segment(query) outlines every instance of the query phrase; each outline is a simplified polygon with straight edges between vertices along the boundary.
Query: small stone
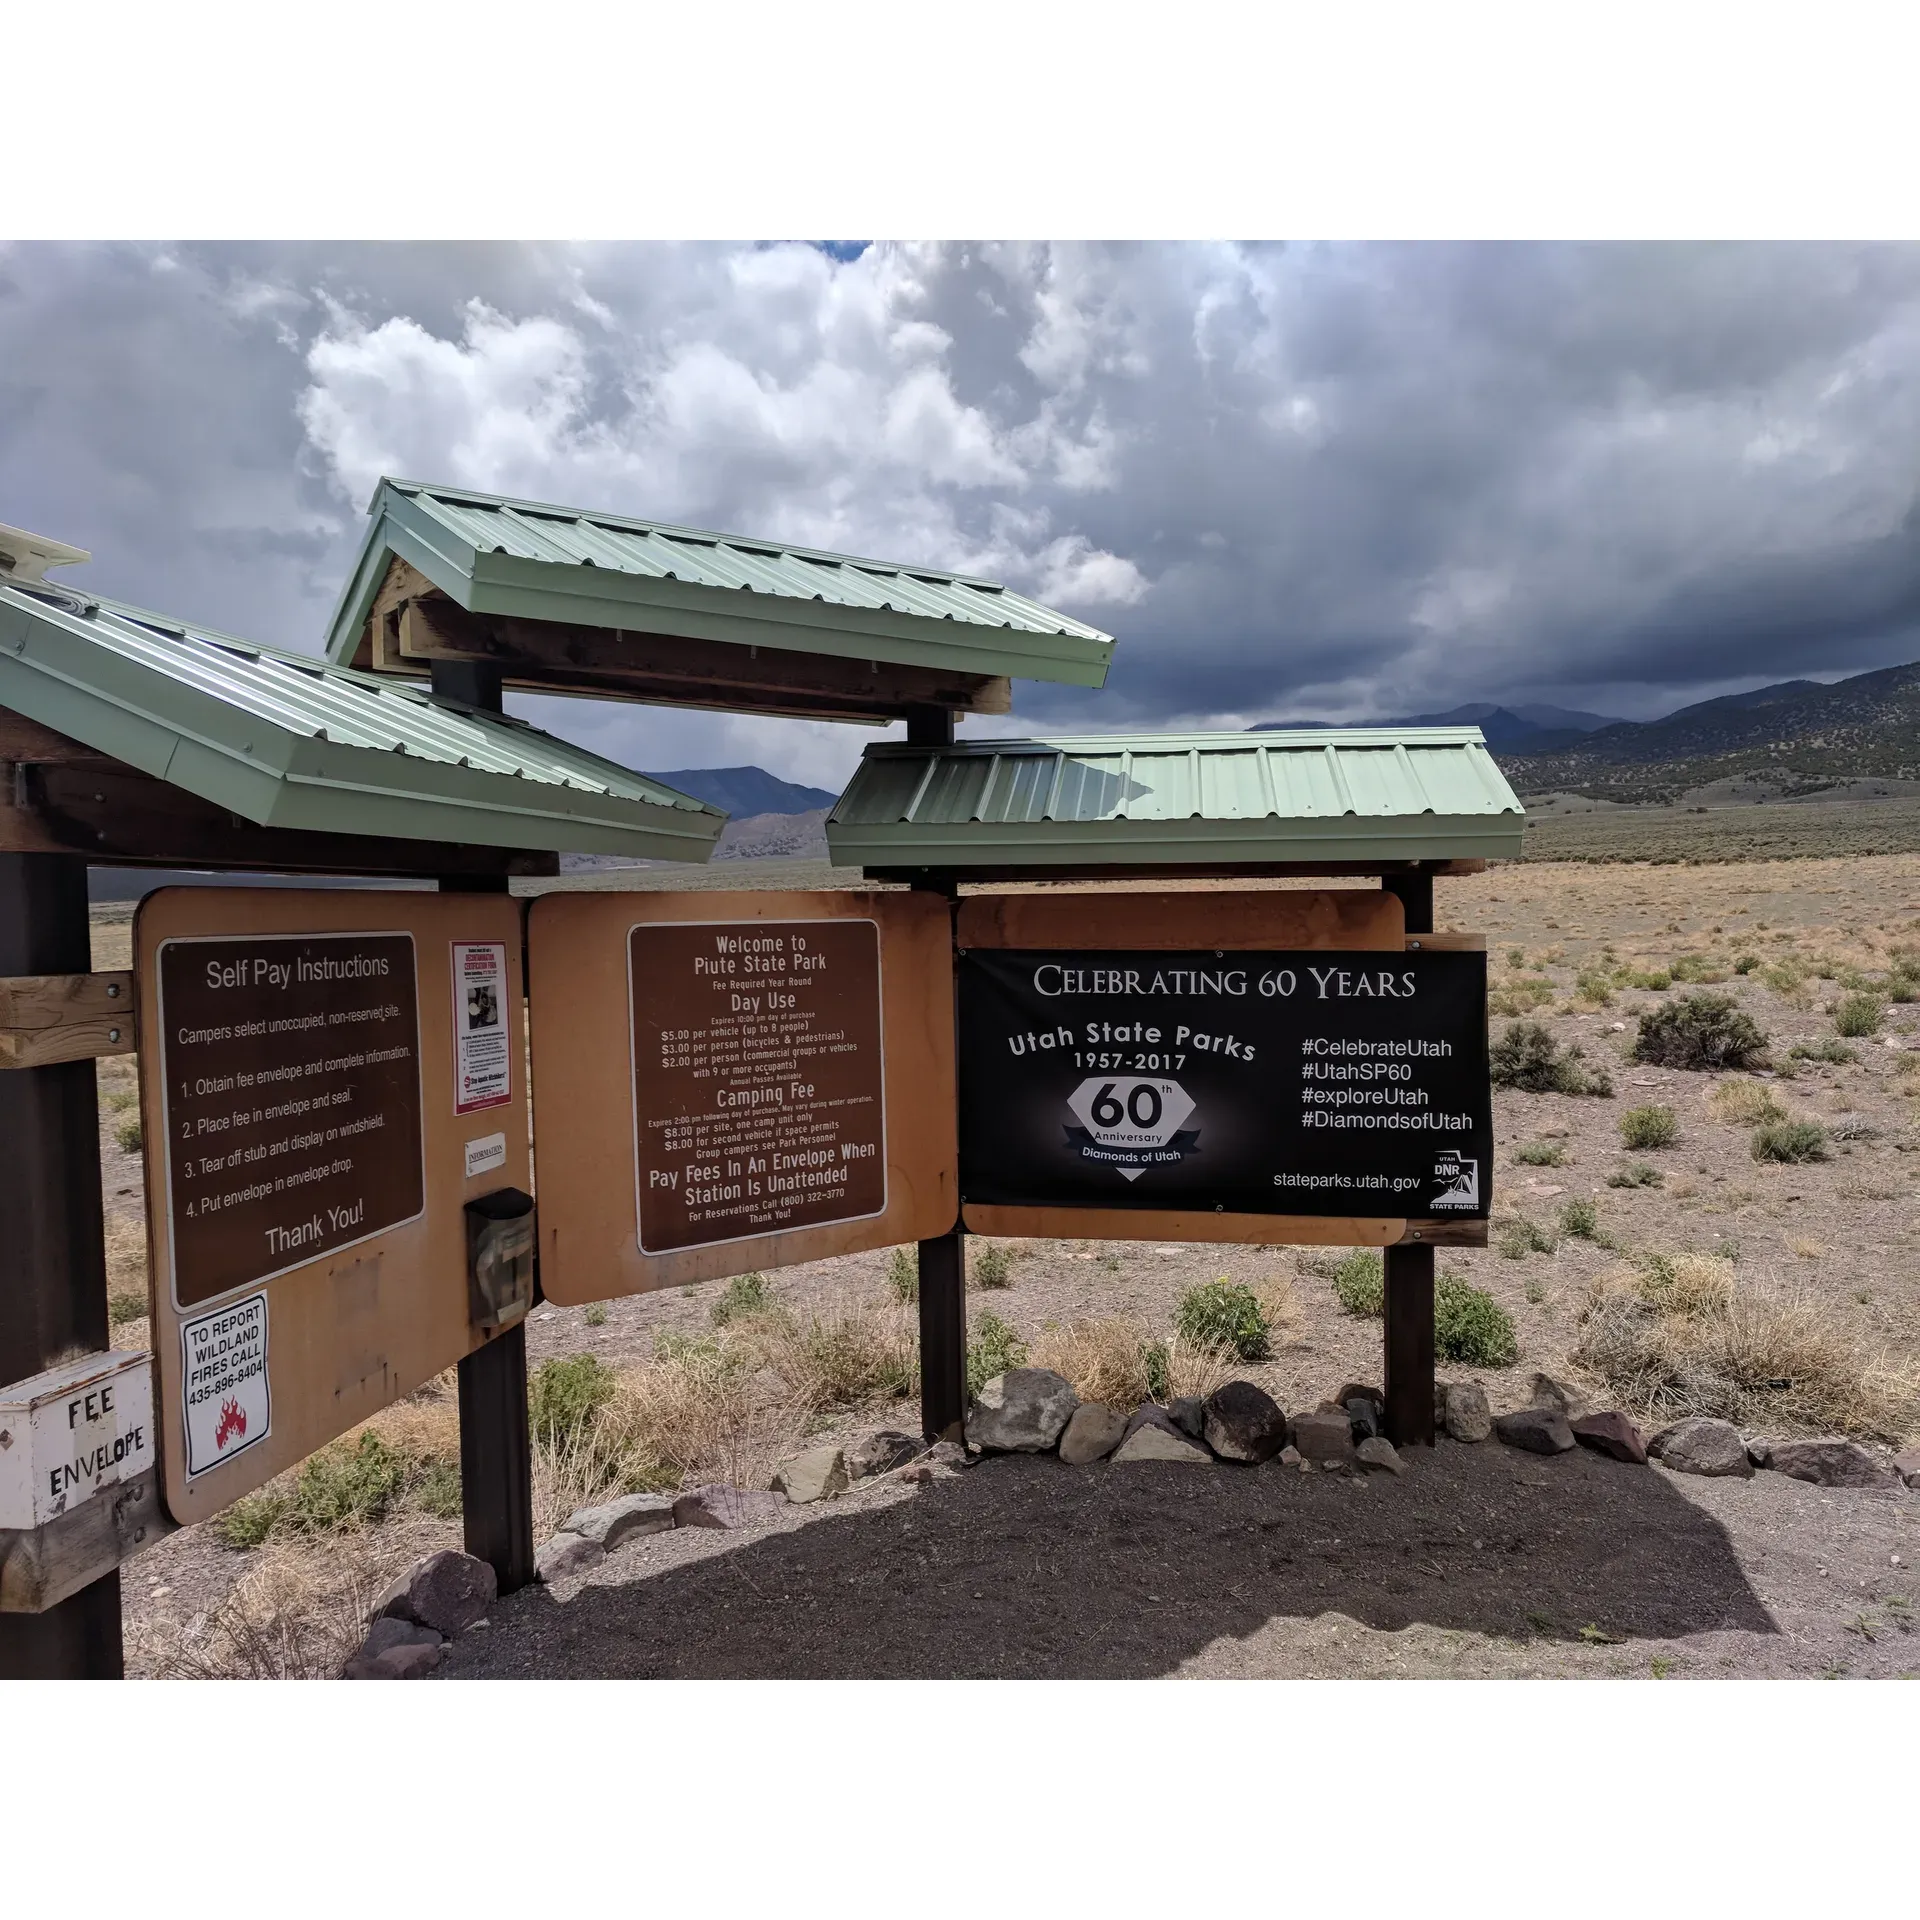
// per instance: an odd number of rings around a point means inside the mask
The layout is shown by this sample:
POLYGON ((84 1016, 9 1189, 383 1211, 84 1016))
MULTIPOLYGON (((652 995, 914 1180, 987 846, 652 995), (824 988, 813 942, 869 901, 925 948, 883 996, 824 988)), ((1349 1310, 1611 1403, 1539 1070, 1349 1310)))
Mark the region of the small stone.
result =
POLYGON ((1765 1468, 1770 1464, 1773 1442, 1766 1437, 1744 1436, 1747 1453, 1750 1461, 1757 1468, 1765 1468))
POLYGON ((1069 1465, 1090 1464, 1108 1456, 1119 1446, 1127 1431, 1127 1418, 1116 1409, 1100 1402, 1082 1402, 1075 1410, 1062 1434, 1059 1449, 1061 1459, 1069 1465))
POLYGON ((1347 1413, 1355 1444, 1380 1436, 1382 1423, 1381 1415, 1373 1400, 1356 1394, 1341 1404, 1347 1413))
POLYGON ((1440 1424, 1449 1437, 1464 1444, 1486 1441, 1493 1434, 1493 1420, 1485 1390, 1476 1382, 1446 1384, 1444 1391, 1443 1409, 1440 1424))
POLYGON ((440 1646, 445 1637, 435 1630, 396 1616, 381 1616, 374 1621, 356 1657, 362 1660, 369 1660, 394 1647, 413 1645, 440 1646))
POLYGON ((1673 1471, 1703 1476, 1751 1478, 1754 1468, 1741 1435, 1728 1421, 1706 1417, 1691 1417, 1663 1429, 1647 1443, 1648 1454, 1673 1471))
POLYGON ((963 1470, 975 1465, 975 1457, 960 1443, 948 1440, 943 1440, 935 1443, 929 1451, 928 1458, 932 1465, 955 1470, 963 1470))
POLYGON ((1539 1454, 1555 1454, 1573 1450, 1575 1440, 1564 1414, 1555 1408, 1536 1406, 1500 1416, 1494 1420, 1494 1430, 1501 1442, 1539 1454))
POLYGON ((1204 1433, 1205 1413, 1205 1400, 1196 1396, 1187 1396, 1174 1399, 1167 1404, 1167 1412, 1179 1429, 1194 1439, 1201 1439, 1204 1433))
POLYGON ((494 1569, 485 1561, 456 1550, 444 1550, 426 1555, 389 1587, 374 1610, 375 1617, 391 1617, 417 1622, 448 1638, 456 1637, 490 1609, 499 1592, 494 1569))
POLYGON ((446 1658, 446 1644, 436 1633, 430 1641, 414 1641, 391 1646, 374 1655, 358 1654, 343 1670, 343 1678, 357 1680, 404 1680, 424 1677, 434 1671, 446 1658))
POLYGON ((560 1531, 577 1534, 599 1544, 606 1552, 616 1550, 626 1539, 673 1529, 673 1498, 662 1494, 636 1493, 614 1501, 574 1511, 560 1531))
POLYGON ((1281 1466, 1302 1467, 1307 1466, 1297 1447, 1290 1443, 1276 1456, 1281 1466))
POLYGON ((1893 1465, 1908 1487, 1920 1487, 1920 1448, 1911 1448, 1894 1455, 1893 1465))
POLYGON ((930 1483, 934 1476, 933 1468, 925 1462, 910 1465, 899 1471, 898 1478, 901 1484, 920 1485, 930 1483))
POLYGON ((551 1537, 536 1553, 536 1578, 546 1584, 579 1574, 604 1559, 604 1550, 598 1542, 576 1533, 560 1532, 551 1537))
POLYGON ((1382 1437, 1374 1436, 1361 1440, 1355 1449, 1355 1458, 1362 1467, 1389 1472, 1396 1475, 1406 1472, 1405 1464, 1392 1444, 1382 1437))
POLYGON ((1562 1413, 1570 1422, 1595 1412, 1591 1398, 1580 1389, 1541 1372, 1536 1372, 1531 1376, 1530 1389, 1531 1404, 1537 1407, 1551 1407, 1562 1413))
POLYGON ((1257 1463, 1270 1459, 1287 1443, 1289 1429, 1285 1413, 1271 1397, 1252 1382, 1236 1381, 1223 1385, 1205 1400, 1201 1436, 1217 1455, 1229 1460, 1257 1463))
POLYGON ((845 1492, 849 1482, 843 1450, 837 1446, 822 1445, 780 1462, 771 1483, 775 1492, 783 1492, 794 1504, 807 1504, 845 1492))
POLYGON ((1384 1426, 1386 1406, 1384 1390, 1364 1383, 1350 1382, 1342 1386, 1334 1398, 1335 1404, 1346 1408, 1355 1397, 1369 1402, 1373 1409, 1377 1426, 1384 1426))
POLYGON ((1576 1441, 1615 1459, 1632 1464, 1646 1464, 1648 1456, 1644 1439, 1633 1422, 1622 1411, 1610 1410, 1585 1415, 1570 1421, 1570 1429, 1576 1441))
POLYGON ((1293 1442, 1304 1459, 1334 1466, 1350 1463, 1353 1457, 1353 1436, 1350 1418, 1343 1409, 1331 1410, 1317 1409, 1298 1416, 1293 1423, 1293 1442))
POLYGON ((1211 1464, 1212 1457, 1205 1447, 1190 1437, 1174 1423, 1166 1409, 1150 1404, 1139 1408, 1127 1424, 1123 1438, 1112 1459, 1115 1465, 1151 1461, 1171 1461, 1204 1464, 1211 1464))
POLYGON ((766 1522, 778 1516, 785 1502, 776 1492, 744 1489, 722 1484, 708 1484, 683 1493, 672 1504, 675 1525, 729 1530, 766 1522))
POLYGON ((911 1462, 925 1450, 923 1441, 894 1430, 881 1430, 863 1439, 846 1453, 845 1462, 849 1479, 855 1481, 891 1472, 911 1462))
POLYGON ((1892 1488, 1904 1483, 1891 1458, 1875 1455, 1852 1441, 1839 1436, 1774 1442, 1767 1465, 1775 1472, 1826 1487, 1853 1488, 1892 1488))
POLYGON ((1056 1371, 1020 1366, 986 1381, 967 1414, 966 1435, 969 1445, 997 1451, 1042 1452, 1054 1447, 1079 1401, 1070 1384, 1056 1371))

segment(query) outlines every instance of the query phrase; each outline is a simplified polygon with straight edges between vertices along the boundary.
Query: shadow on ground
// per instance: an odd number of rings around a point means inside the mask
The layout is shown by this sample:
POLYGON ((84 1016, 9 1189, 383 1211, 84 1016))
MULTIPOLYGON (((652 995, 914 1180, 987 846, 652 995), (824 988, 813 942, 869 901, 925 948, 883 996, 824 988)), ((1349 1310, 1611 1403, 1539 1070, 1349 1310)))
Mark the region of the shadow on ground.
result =
POLYGON ((1343 1476, 1173 1464, 1072 1470, 1053 1458, 999 1458, 882 1505, 848 1504, 807 1523, 747 1538, 712 1535, 717 1550, 616 1583, 585 1585, 564 1603, 536 1587, 500 1603, 491 1633, 461 1642, 448 1673, 567 1677, 1145 1677, 1165 1674, 1224 1636, 1246 1638, 1280 1615, 1307 1619, 1332 1611, 1389 1632, 1416 1623, 1493 1635, 1574 1635, 1587 1623, 1624 1638, 1666 1639, 1721 1629, 1774 1632, 1719 1523, 1677 1494, 1661 1473, 1579 1453, 1546 1460, 1498 1446, 1445 1446, 1415 1455, 1408 1474, 1359 1486, 1343 1476))

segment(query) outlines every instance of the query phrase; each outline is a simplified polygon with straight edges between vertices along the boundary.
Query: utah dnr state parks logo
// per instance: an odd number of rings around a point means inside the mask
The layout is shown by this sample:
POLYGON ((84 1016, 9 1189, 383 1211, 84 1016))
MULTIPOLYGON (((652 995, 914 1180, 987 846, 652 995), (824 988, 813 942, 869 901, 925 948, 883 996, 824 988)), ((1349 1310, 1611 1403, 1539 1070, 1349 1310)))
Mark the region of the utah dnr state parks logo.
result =
POLYGON ((1183 1127, 1195 1110, 1195 1102, 1177 1082, 1160 1078, 1114 1077, 1086 1079, 1068 1099, 1067 1106, 1079 1124, 1065 1126, 1066 1145, 1087 1161, 1108 1165, 1130 1183, 1154 1165, 1176 1164, 1198 1150, 1199 1129, 1183 1127))
POLYGON ((1477 1159, 1467 1158, 1449 1150, 1441 1153, 1436 1163, 1435 1177, 1440 1187, 1430 1204, 1436 1208, 1473 1208, 1479 1205, 1479 1175, 1477 1159))

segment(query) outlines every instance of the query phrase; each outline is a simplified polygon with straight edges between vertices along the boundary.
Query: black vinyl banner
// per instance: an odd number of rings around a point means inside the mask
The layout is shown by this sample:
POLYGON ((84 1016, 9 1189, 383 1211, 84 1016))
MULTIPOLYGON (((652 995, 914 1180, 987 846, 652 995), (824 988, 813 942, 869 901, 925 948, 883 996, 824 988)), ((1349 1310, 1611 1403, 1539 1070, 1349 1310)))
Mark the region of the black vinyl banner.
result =
POLYGON ((1341 1216, 1484 1218, 1489 1210, 1492 1137, 1484 952, 1075 952, 973 949, 958 956, 961 1193, 965 1203, 1341 1216))

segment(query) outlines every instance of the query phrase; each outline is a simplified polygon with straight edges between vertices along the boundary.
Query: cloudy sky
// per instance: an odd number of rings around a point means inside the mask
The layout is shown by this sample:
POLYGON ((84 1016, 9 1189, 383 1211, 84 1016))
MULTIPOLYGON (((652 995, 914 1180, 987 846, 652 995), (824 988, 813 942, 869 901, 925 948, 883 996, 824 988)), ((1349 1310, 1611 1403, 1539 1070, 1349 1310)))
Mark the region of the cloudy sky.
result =
MULTIPOLYGON (((1920 657, 1920 247, 1831 245, 989 246, 33 245, 0 246, 0 519, 92 549, 76 584, 268 642, 317 648, 383 472, 989 574, 1112 630, 1122 643, 1103 694, 1016 686, 1018 727, 1239 726, 1268 717, 1364 718, 1481 700, 1544 700, 1643 718, 1704 694, 1799 674, 1826 677, 1920 657)), ((869 732, 582 702, 538 702, 540 720, 641 767, 756 761, 788 776, 838 786, 869 732)))

